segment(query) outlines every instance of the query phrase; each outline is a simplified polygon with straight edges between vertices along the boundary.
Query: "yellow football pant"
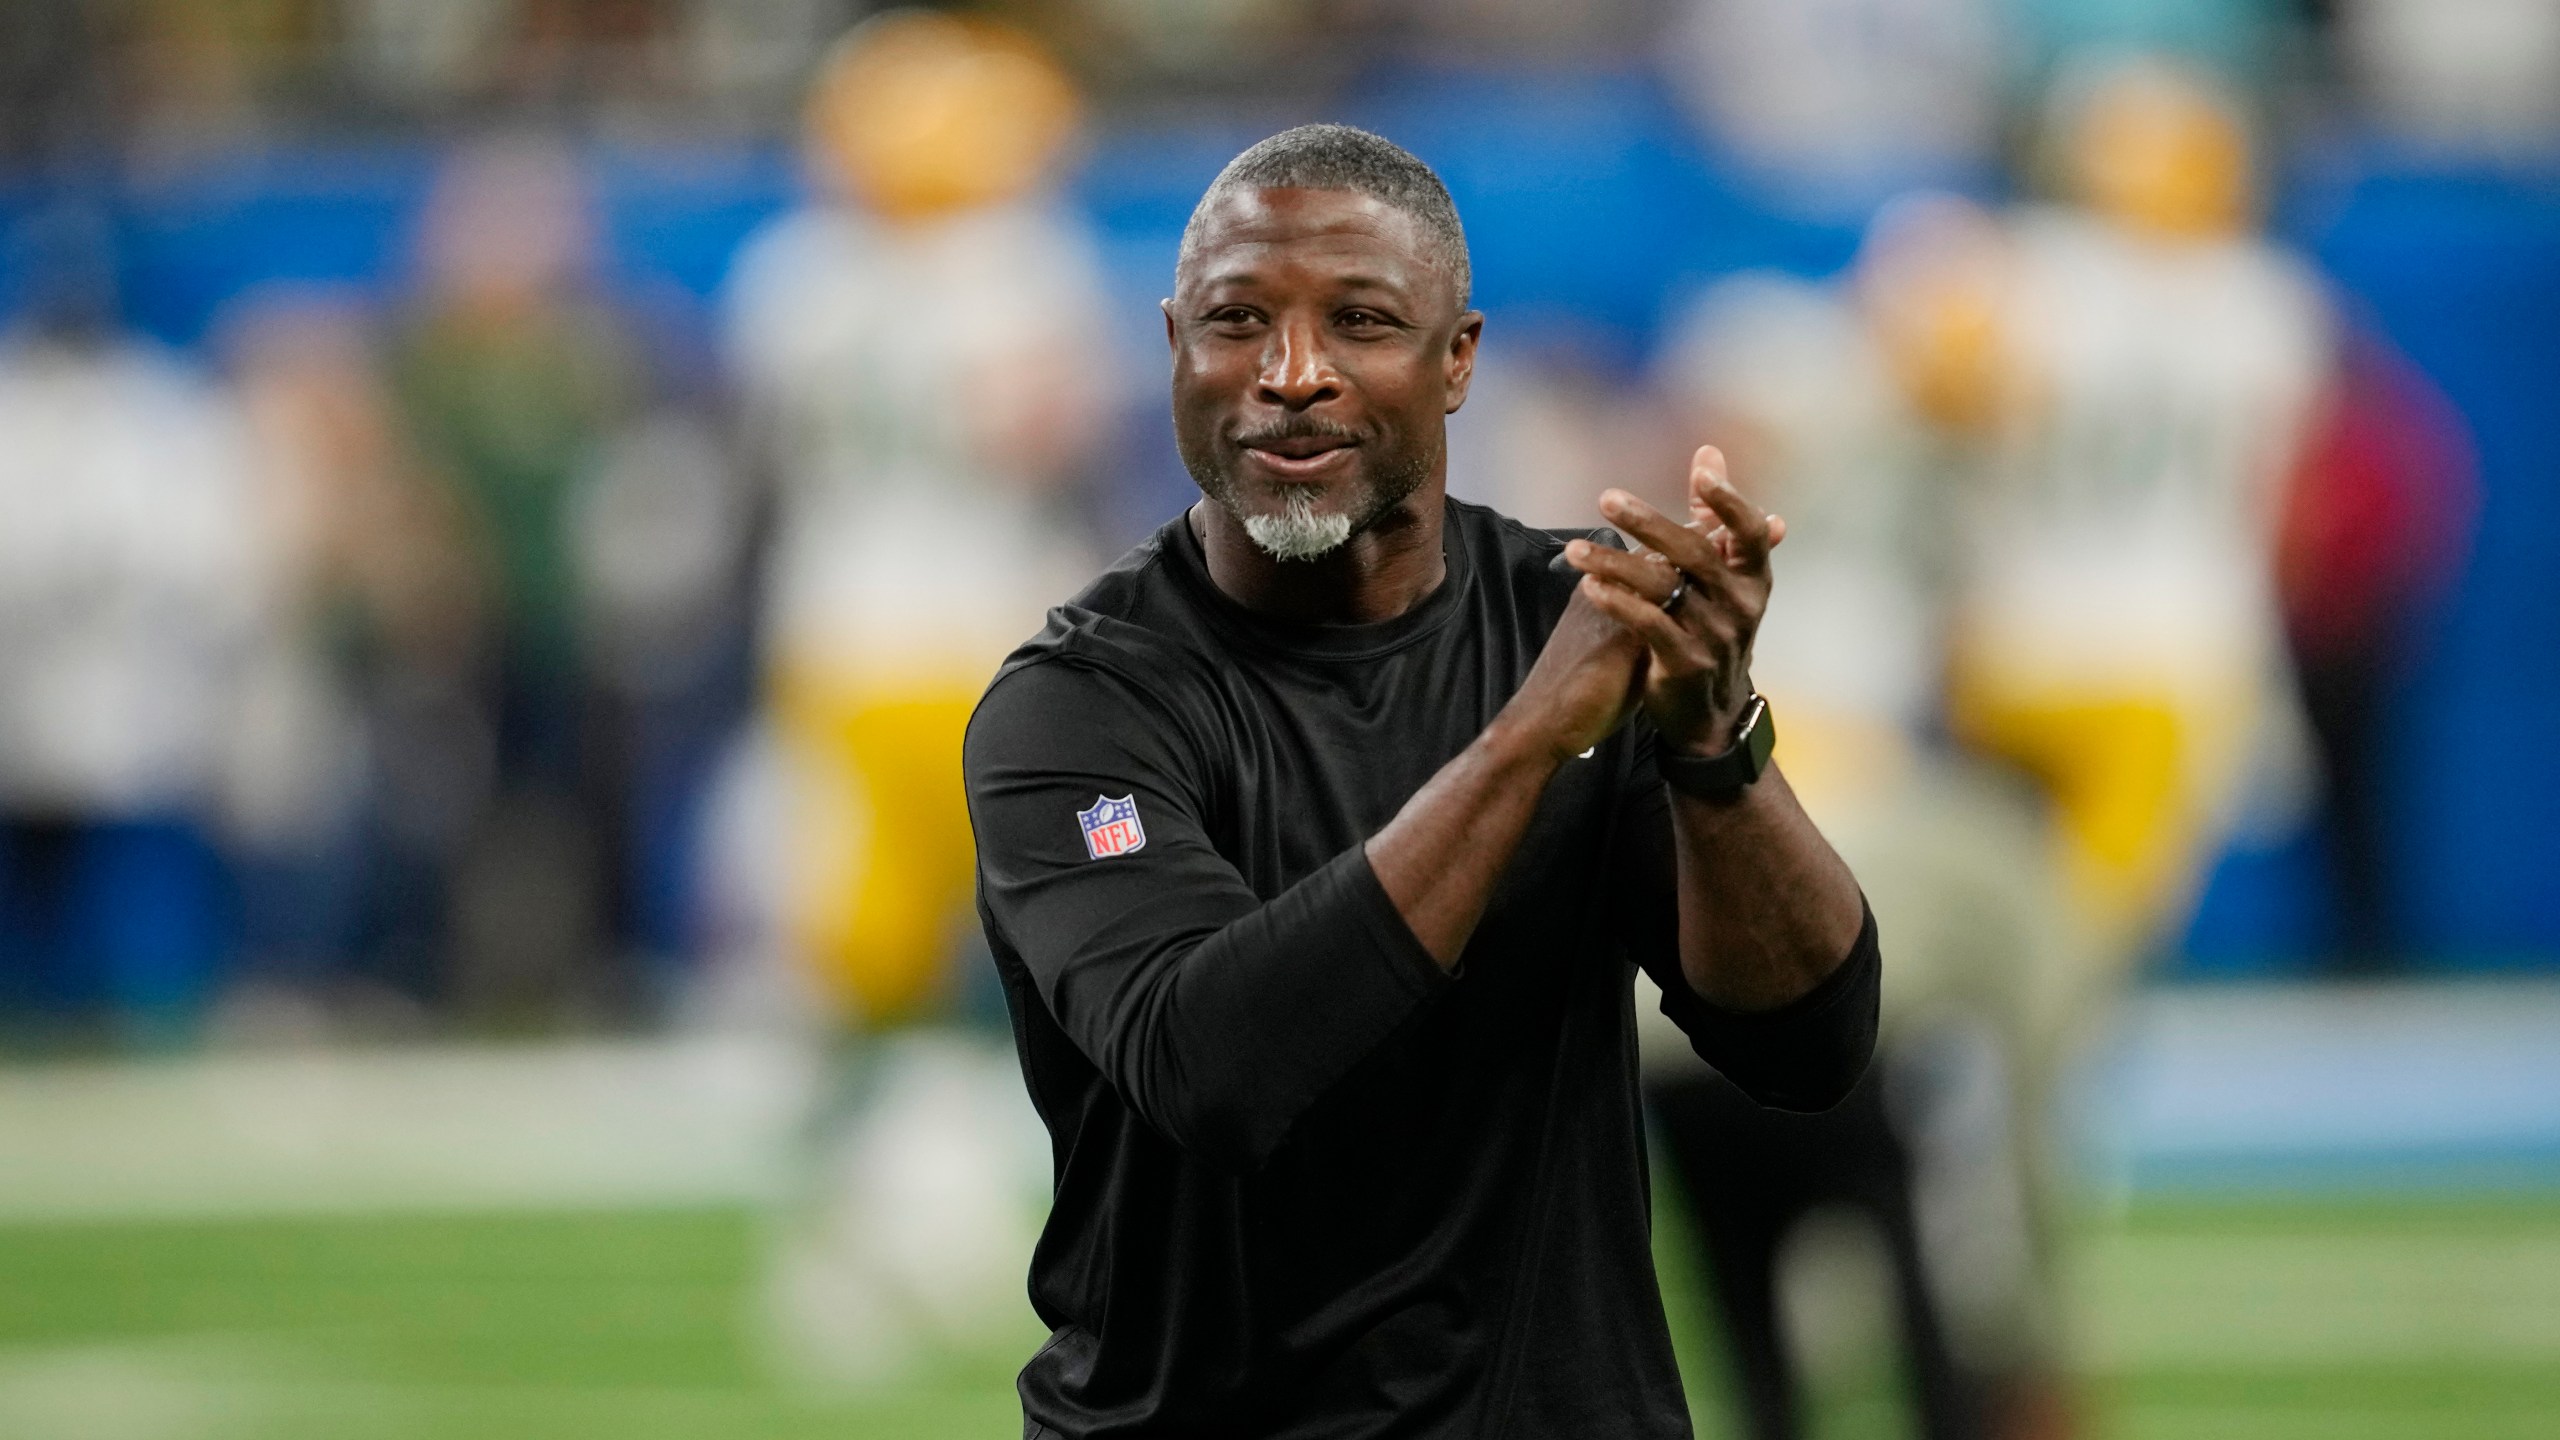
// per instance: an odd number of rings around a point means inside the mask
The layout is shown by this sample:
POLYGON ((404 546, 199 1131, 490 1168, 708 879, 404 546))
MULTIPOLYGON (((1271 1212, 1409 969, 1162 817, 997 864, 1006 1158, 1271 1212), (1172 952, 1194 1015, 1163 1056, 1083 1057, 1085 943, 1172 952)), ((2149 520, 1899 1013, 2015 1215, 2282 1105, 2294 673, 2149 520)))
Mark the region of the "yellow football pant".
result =
POLYGON ((982 681, 837 688, 787 683, 779 687, 776 709, 796 788, 790 930, 824 992, 850 1022, 872 1029, 927 1017, 946 1001, 952 987, 955 940, 974 893, 974 852, 963 787, 961 756, 965 727, 982 681))
POLYGON ((2015 688, 1959 681, 1950 700, 1956 733, 1981 751, 2014 762, 2041 781, 2054 803, 2072 905, 2103 953, 2129 962, 2189 898, 2245 741, 2250 706, 2238 693, 2217 703, 2158 692, 2015 688))

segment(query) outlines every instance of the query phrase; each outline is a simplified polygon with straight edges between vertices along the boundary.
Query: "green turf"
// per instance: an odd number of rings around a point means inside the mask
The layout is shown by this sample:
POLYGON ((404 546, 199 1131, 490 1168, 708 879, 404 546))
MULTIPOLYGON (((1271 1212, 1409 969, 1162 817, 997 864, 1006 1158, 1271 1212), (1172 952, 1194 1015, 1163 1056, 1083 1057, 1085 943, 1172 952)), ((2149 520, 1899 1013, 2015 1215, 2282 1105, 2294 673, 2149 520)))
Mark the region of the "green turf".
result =
POLYGON ((65 1437, 343 1437, 736 1437, 989 1435, 1019 1433, 1009 1388, 1010 1352, 947 1358, 921 1379, 868 1399, 831 1401, 785 1394, 759 1368, 747 1339, 758 1227, 742 1213, 649 1213, 78 1225, 0 1229, 0 1437, 65 1437))
MULTIPOLYGON (((12 1440, 444 1440, 1008 1436, 1020 1433, 1008 1383, 1019 1341, 939 1361, 927 1375, 863 1399, 795 1396, 759 1368, 745 1323, 761 1241, 753 1218, 735 1211, 76 1224, 0 1227, 0 1436, 12 1440)), ((2103 1440, 2381 1440, 2519 1440, 2560 1435, 2560 1199, 2474 1205, 2225 1203, 2148 1206, 2094 1233, 2079 1274, 2092 1332, 2091 1431, 2103 1440)), ((1677 1233, 1664 1237, 1672 1314, 1708 1435, 1730 1435, 1712 1368, 1699 1362, 1712 1335, 1688 1286, 1677 1233)), ((1886 1379, 1827 1396, 1817 1421, 1820 1440, 1903 1434, 1886 1379)))
POLYGON ((2356 1200, 2286 1204, 2196 1201, 2139 1208, 2087 1250, 2080 1270, 2107 1373, 2093 1392, 2109 1422, 2105 1433, 2127 1440, 2168 1440, 2225 1435, 2257 1440, 2399 1440, 2545 1440, 2560 1435, 2560 1200, 2542 1197, 2421 1203, 2356 1200))

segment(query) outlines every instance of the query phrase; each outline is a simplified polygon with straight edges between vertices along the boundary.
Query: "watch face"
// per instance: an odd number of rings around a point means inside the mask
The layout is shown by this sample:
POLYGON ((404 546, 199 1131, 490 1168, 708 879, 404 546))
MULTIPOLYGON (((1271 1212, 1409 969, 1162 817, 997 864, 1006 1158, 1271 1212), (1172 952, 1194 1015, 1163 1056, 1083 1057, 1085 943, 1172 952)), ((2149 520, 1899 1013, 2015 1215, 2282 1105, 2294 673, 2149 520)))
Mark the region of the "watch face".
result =
POLYGON ((1765 699, 1755 696, 1752 708, 1746 721, 1746 730, 1741 738, 1744 751, 1747 756, 1750 777, 1756 780, 1766 769, 1775 745, 1774 722, 1765 699))

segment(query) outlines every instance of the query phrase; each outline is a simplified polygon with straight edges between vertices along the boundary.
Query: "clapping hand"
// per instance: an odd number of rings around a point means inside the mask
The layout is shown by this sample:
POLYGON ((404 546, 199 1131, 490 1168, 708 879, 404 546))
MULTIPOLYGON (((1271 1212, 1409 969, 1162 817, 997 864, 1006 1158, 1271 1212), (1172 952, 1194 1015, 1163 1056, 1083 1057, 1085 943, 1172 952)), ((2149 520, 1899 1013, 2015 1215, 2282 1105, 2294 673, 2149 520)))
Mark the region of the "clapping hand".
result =
POLYGON ((1610 489, 1599 498, 1602 516, 1646 549, 1625 553, 1584 540, 1569 541, 1564 559, 1584 576, 1578 591, 1598 610, 1643 644, 1642 704, 1666 744, 1703 756, 1726 750, 1751 695, 1750 653, 1771 589, 1770 554, 1787 533, 1784 519, 1761 510, 1729 484, 1723 454, 1713 446, 1701 446, 1693 457, 1688 486, 1690 520, 1681 524, 1624 490, 1610 489))

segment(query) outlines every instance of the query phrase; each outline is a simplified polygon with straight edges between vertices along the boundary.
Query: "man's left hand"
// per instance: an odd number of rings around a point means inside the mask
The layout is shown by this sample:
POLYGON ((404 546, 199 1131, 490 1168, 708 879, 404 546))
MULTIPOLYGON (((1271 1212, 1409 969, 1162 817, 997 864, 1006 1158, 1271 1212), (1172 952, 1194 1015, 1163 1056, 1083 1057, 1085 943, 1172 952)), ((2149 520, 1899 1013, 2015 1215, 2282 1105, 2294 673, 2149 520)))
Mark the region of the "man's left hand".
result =
POLYGON ((1577 539, 1567 544, 1567 561, 1584 574, 1580 589, 1595 607, 1646 644, 1643 706, 1666 744, 1702 756, 1727 750, 1751 693, 1750 652, 1771 588, 1770 553, 1785 537, 1785 520, 1762 511, 1730 485, 1721 451, 1704 445, 1694 453, 1688 488, 1691 522, 1680 524, 1626 491, 1611 489, 1599 497, 1602 516, 1646 549, 1629 554, 1577 539))

